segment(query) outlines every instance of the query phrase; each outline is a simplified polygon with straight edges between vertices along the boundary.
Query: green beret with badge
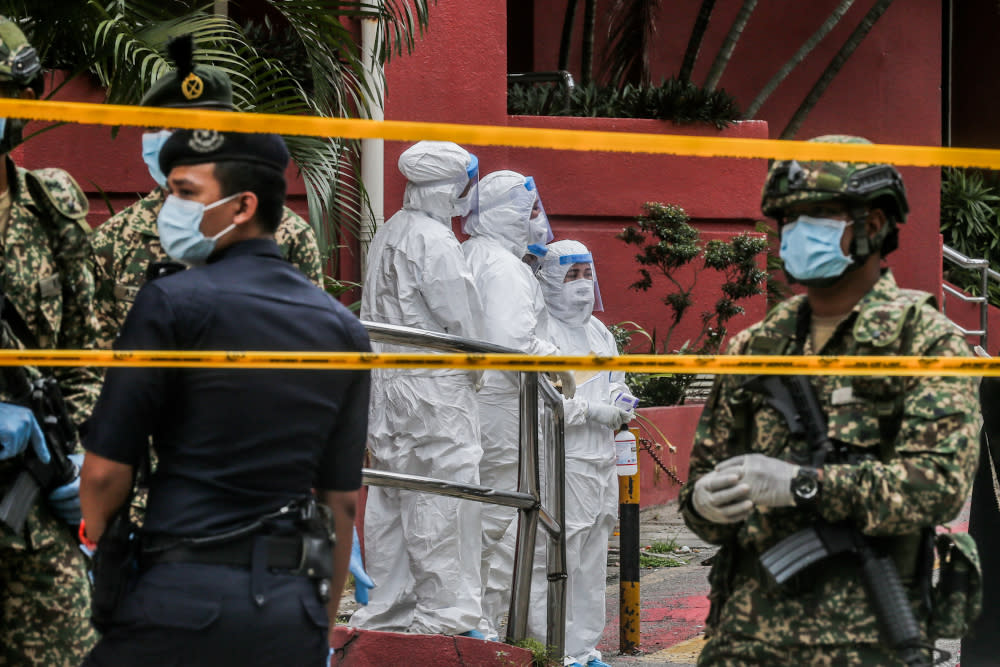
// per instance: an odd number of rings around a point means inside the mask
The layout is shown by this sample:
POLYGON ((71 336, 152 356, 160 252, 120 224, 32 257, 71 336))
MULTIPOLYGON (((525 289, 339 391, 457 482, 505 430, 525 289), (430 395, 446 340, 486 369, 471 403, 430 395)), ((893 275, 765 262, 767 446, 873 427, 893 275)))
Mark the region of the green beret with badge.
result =
POLYGON ((185 35, 172 39, 167 45, 168 55, 177 68, 160 77, 141 99, 140 106, 178 108, 200 108, 231 111, 235 109, 233 102, 232 85, 228 75, 219 68, 206 65, 195 64, 193 60, 193 40, 191 35, 185 35))

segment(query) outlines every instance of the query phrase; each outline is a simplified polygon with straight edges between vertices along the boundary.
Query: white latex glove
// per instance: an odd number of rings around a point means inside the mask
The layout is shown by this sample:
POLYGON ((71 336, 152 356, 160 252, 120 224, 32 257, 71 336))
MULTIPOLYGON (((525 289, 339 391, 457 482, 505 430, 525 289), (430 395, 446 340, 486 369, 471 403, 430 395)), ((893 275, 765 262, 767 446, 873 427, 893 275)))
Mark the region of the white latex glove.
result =
POLYGON ((750 497, 750 487, 742 483, 737 473, 723 473, 713 470, 696 481, 692 501, 695 509, 700 516, 715 523, 736 523, 744 521, 754 507, 750 497))
POLYGON ((592 401, 587 404, 585 417, 590 421, 595 422, 616 430, 631 420, 631 416, 628 411, 606 403, 592 401))
POLYGON ((555 374, 556 378, 561 381, 562 392, 563 398, 572 398, 575 396, 576 384, 574 373, 571 371, 556 371, 555 374))
POLYGON ((543 374, 560 394, 566 399, 570 399, 575 396, 576 384, 575 378, 572 371, 551 371, 543 374))
POLYGON ((616 406, 629 412, 630 420, 634 417, 635 411, 639 402, 637 398, 626 391, 618 389, 612 389, 611 394, 611 404, 616 406))
POLYGON ((714 471, 721 473, 730 473, 739 476, 742 483, 749 486, 751 499, 756 506, 769 507, 790 507, 796 505, 791 490, 791 482, 801 466, 758 453, 733 457, 718 464, 714 471))
POLYGON ((484 379, 484 371, 469 370, 469 376, 473 384, 474 391, 478 393, 481 389, 483 385, 484 379))

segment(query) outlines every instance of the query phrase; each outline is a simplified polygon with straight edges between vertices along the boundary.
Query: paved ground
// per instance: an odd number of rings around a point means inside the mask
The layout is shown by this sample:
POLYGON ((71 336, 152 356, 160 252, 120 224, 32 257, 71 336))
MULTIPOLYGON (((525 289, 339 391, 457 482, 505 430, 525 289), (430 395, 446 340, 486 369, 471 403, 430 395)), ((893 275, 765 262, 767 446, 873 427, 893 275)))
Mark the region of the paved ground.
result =
MULTIPOLYGON (((707 585, 708 568, 701 563, 716 552, 716 547, 706 544, 686 529, 674 504, 642 510, 640 521, 640 545, 674 541, 681 547, 687 547, 690 551, 679 556, 688 563, 681 567, 643 569, 640 574, 641 626, 640 654, 633 656, 619 655, 618 588, 618 539, 614 536, 610 545, 607 596, 608 622, 600 648, 606 662, 614 666, 641 665, 648 667, 678 667, 696 664, 702 641, 703 622, 708 612, 707 585)), ((941 641, 937 646, 951 653, 951 659, 941 664, 950 667, 958 665, 959 641, 941 641)), ((953 524, 959 531, 967 528, 969 503, 953 524)))
MULTIPOLYGON (((607 581, 607 624, 600 648, 606 662, 616 667, 639 665, 646 667, 684 667, 696 664, 702 642, 703 622, 708 612, 708 567, 701 564, 718 549, 703 542, 685 527, 674 503, 644 510, 640 517, 640 545, 646 546, 659 542, 674 542, 685 552, 677 555, 686 563, 679 567, 645 568, 640 573, 641 636, 639 654, 627 656, 619 654, 619 567, 618 533, 613 536, 609 546, 609 561, 607 581)), ((946 667, 958 667, 959 641, 941 641, 938 647, 949 652, 952 658, 940 664, 946 667)), ((350 590, 342 597, 340 621, 345 622, 357 607, 350 590)), ((962 514, 951 524, 958 530, 967 530, 969 506, 967 502, 962 514)))

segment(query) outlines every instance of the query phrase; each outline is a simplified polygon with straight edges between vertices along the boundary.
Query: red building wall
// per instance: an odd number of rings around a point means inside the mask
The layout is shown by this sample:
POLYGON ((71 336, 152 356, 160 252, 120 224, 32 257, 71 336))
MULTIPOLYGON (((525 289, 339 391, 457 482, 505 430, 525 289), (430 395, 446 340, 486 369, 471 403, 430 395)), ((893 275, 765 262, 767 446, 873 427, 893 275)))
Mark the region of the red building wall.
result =
MULTIPOLYGON (((535 176, 558 238, 578 237, 594 250, 608 310, 602 318, 609 323, 633 318, 649 329, 665 330, 666 311, 657 301, 663 290, 637 295, 626 288, 635 278, 634 249, 615 239, 614 234, 638 215, 645 200, 683 205, 710 238, 754 229, 766 167, 765 160, 726 160, 468 146, 479 156, 482 173, 509 167, 535 176)), ((411 56, 395 57, 387 67, 386 118, 533 127, 568 127, 668 133, 709 132, 656 121, 511 117, 505 112, 508 47, 523 61, 529 54, 537 69, 554 69, 564 2, 535 1, 532 12, 524 12, 525 1, 517 2, 519 21, 535 16, 530 30, 511 30, 511 35, 531 35, 532 43, 508 43, 507 0, 465 0, 433 4, 430 25, 411 56)), ((892 5, 838 76, 802 128, 799 137, 838 132, 860 134, 879 142, 935 145, 941 141, 941 13, 938 1, 913 0, 892 5)), ((68 169, 91 195, 93 225, 108 217, 105 196, 118 211, 152 186, 140 157, 139 128, 123 128, 114 139, 109 128, 66 126, 38 136, 15 155, 27 167, 58 165, 68 169)), ((836 4, 836 0, 815 0, 810 3, 775 0, 760 4, 747 26, 721 82, 743 107, 836 4)), ((937 292, 940 284, 939 186, 937 169, 904 168, 913 214, 901 234, 902 248, 890 261, 901 284, 937 292)), ((760 121, 732 126, 722 136, 776 137, 836 50, 875 0, 858 0, 840 24, 778 89, 758 115, 760 121)), ((677 71, 700 1, 663 2, 653 56, 655 80, 677 71)), ((740 3, 717 3, 693 77, 702 81, 740 3)), ((400 207, 404 183, 395 165, 404 144, 386 142, 386 217, 400 207)), ((56 98, 101 101, 101 93, 82 80, 67 85, 56 98)), ((358 279, 357 247, 343 251, 340 278, 358 279)), ((717 282, 700 279, 696 299, 707 307, 718 297, 717 282)), ((612 0, 600 0, 597 61, 600 65, 604 21, 612 0)), ((763 300, 750 304, 748 316, 733 321, 736 330, 763 314, 763 300)), ((302 183, 293 177, 291 207, 305 211, 302 183)), ((697 332, 692 322, 679 335, 680 342, 697 332)), ((578 63, 579 45, 575 46, 573 62, 578 63)))
MULTIPOLYGON (((766 171, 765 160, 726 160, 475 147, 468 147, 479 156, 482 173, 507 168, 534 175, 558 238, 577 237, 590 245, 596 256, 607 313, 601 318, 607 323, 636 318, 647 328, 665 329, 664 310, 650 294, 634 294, 625 288, 635 277, 634 250, 612 237, 638 214, 643 201, 681 204, 709 235, 751 230, 759 214, 759 195, 766 171)), ((555 70, 565 2, 535 1, 531 30, 510 31, 532 41, 507 45, 506 0, 469 0, 434 5, 430 26, 414 55, 392 61, 387 70, 386 119, 481 123, 527 127, 569 127, 673 133, 693 131, 662 122, 510 117, 505 113, 508 47, 532 54, 535 70, 555 70)), ((879 143, 939 145, 941 121, 941 3, 915 0, 891 6, 842 70, 800 130, 800 139, 827 133, 859 134, 879 143)), ((837 0, 817 0, 809 3, 777 0, 759 5, 746 28, 720 84, 744 107, 836 5, 837 0)), ((941 284, 940 237, 938 233, 939 170, 903 168, 913 213, 901 234, 902 249, 889 261, 901 285, 938 292, 941 284)), ((781 85, 757 115, 762 122, 730 128, 725 136, 777 137, 828 62, 875 0, 858 0, 839 25, 781 85)), ((654 81, 677 72, 700 1, 662 3, 653 58, 654 81)), ((693 78, 702 81, 741 3, 717 3, 693 78)), ((404 145, 386 144, 386 217, 400 206, 404 182, 394 164, 404 145)), ((599 3, 597 63, 601 63, 605 19, 612 0, 599 3)), ((695 294, 700 303, 709 304, 718 296, 717 287, 707 280, 695 294)), ((733 321, 735 331, 763 314, 763 302, 751 304, 748 315, 733 321)), ((571 71, 579 82, 579 42, 573 48, 571 71)), ((698 328, 690 322, 680 336, 680 341, 698 328)), ((517 2, 519 16, 526 2, 517 2)))

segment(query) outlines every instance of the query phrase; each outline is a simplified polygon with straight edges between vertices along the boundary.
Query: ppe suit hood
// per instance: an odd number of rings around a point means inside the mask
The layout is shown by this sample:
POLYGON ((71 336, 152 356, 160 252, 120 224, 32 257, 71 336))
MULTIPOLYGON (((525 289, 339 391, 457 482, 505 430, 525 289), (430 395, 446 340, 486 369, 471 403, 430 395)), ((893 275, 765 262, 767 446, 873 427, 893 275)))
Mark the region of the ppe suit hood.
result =
POLYGON ((525 252, 529 241, 529 221, 533 206, 538 195, 536 191, 526 189, 526 177, 514 171, 504 170, 491 173, 482 178, 479 187, 479 218, 476 224, 468 230, 471 236, 479 236, 495 240, 519 259, 525 252))
MULTIPOLYGON (((590 252, 584 244, 573 240, 562 240, 546 246, 548 252, 541 262, 541 267, 537 274, 548 311, 553 317, 565 323, 579 325, 589 319, 591 312, 580 312, 567 300, 574 290, 571 283, 564 283, 567 272, 577 260, 566 262, 576 256, 589 256, 590 252)), ((593 282, 594 298, 592 310, 603 310, 597 283, 596 270, 591 259, 590 261, 593 272, 593 282)))
POLYGON ((403 205, 404 209, 419 210, 442 222, 449 223, 451 217, 460 213, 456 209, 456 202, 469 182, 468 168, 472 160, 470 153, 453 142, 420 141, 403 152, 398 161, 398 168, 407 180, 403 205))

